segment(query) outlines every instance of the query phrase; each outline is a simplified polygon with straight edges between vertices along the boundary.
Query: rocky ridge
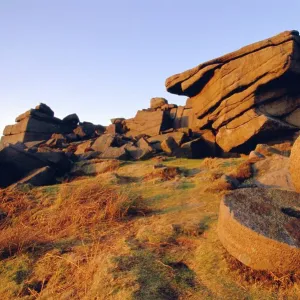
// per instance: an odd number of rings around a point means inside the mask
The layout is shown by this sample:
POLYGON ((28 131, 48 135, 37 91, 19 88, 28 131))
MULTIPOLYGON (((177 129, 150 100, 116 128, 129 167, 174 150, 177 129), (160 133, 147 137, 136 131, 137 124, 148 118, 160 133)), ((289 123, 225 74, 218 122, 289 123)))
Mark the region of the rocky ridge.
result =
POLYGON ((185 108, 185 114, 189 116, 189 127, 194 130, 209 129, 215 132, 217 144, 225 151, 246 151, 255 149, 255 144, 276 138, 278 135, 285 136, 299 129, 299 108, 300 92, 298 83, 300 78, 300 40, 298 31, 286 31, 276 36, 248 46, 236 51, 202 64, 194 68, 172 76, 166 80, 166 87, 169 92, 180 95, 189 96, 185 108))
POLYGON ((152 108, 139 111, 133 119, 113 118, 109 126, 96 125, 89 122, 81 122, 76 114, 70 114, 61 120, 55 117, 52 109, 45 104, 41 103, 35 109, 31 109, 16 118, 16 124, 5 126, 4 135, 1 139, 0 148, 0 170, 1 174, 0 187, 5 187, 17 182, 26 182, 36 185, 44 185, 54 183, 57 177, 66 175, 74 167, 76 169, 79 162, 101 159, 135 160, 146 159, 162 154, 171 156, 197 158, 216 155, 216 148, 214 136, 208 131, 194 132, 181 126, 181 121, 173 111, 178 109, 176 105, 170 104, 164 98, 153 98, 150 103, 152 108))

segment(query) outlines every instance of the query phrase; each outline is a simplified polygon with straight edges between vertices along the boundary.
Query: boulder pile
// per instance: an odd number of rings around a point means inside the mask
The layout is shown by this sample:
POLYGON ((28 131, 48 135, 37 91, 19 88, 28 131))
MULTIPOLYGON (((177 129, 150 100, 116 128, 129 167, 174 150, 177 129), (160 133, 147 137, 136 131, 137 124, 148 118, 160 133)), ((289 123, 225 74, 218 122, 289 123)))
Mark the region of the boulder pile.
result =
POLYGON ((6 187, 17 182, 28 183, 35 185, 43 185, 55 183, 58 178, 70 174, 78 174, 89 175, 97 173, 99 169, 99 161, 105 159, 134 160, 147 159, 159 154, 193 158, 212 156, 216 154, 214 137, 207 131, 194 133, 187 128, 181 128, 175 129, 176 115, 172 116, 177 106, 168 104, 164 98, 153 98, 150 102, 151 108, 139 111, 133 119, 116 118, 111 120, 111 125, 107 126, 97 125, 87 122, 80 122, 77 114, 71 114, 61 120, 55 117, 52 109, 45 104, 41 103, 37 107, 26 112, 16 118, 16 124, 6 126, 0 145, 0 187, 6 187), (83 164, 82 161, 90 161, 83 164))
POLYGON ((278 35, 260 42, 247 46, 239 50, 201 64, 194 68, 172 76, 166 80, 166 88, 171 93, 188 96, 186 105, 179 114, 186 119, 185 124, 194 131, 209 129, 216 135, 216 143, 226 152, 230 151, 237 152, 246 152, 254 149, 257 143, 262 143, 279 137, 285 138, 300 127, 300 39, 298 31, 287 31, 278 35))
MULTIPOLYGON (((109 126, 96 125, 89 122, 81 122, 76 114, 71 114, 62 119, 57 118, 50 107, 42 103, 17 117, 16 124, 6 126, 0 142, 0 171, 8 174, 5 179, 1 175, 0 186, 5 187, 25 178, 35 176, 43 183, 46 177, 58 177, 80 161, 109 159, 130 160, 146 159, 162 154, 175 157, 198 158, 221 156, 226 157, 239 155, 238 152, 251 152, 259 142, 264 144, 290 142, 294 140, 294 133, 300 129, 300 84, 300 39, 297 31, 287 31, 269 39, 248 46, 229 54, 202 64, 192 69, 167 79, 166 86, 169 92, 189 97, 184 107, 171 104, 164 98, 152 98, 148 109, 139 110, 133 118, 127 119, 121 117, 112 119, 109 126), (40 176, 40 171, 48 176, 40 176), (25 160, 24 166, 19 165, 25 160)), ((92 166, 88 169, 98 169, 92 166)))

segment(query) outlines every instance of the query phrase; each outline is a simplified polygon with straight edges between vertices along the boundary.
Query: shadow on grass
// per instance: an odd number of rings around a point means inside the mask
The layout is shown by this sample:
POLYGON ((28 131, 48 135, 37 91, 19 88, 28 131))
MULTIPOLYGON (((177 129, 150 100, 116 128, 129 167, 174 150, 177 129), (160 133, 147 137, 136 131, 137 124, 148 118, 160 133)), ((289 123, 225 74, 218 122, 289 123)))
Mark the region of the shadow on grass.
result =
POLYGON ((133 250, 132 255, 128 256, 122 256, 115 258, 116 268, 113 272, 129 272, 135 275, 136 280, 139 285, 139 289, 133 294, 133 299, 140 300, 151 300, 180 299, 182 295, 186 294, 188 290, 193 290, 197 289, 196 275, 184 262, 178 261, 166 261, 163 254, 154 253, 146 249, 141 249, 137 250, 133 250))
POLYGON ((187 177, 191 177, 196 175, 202 171, 202 170, 198 168, 194 168, 190 169, 181 167, 180 169, 186 178, 187 177))
POLYGON ((177 187, 176 188, 176 189, 185 190, 191 189, 196 187, 196 184, 191 182, 183 182, 179 183, 177 187))
POLYGON ((212 216, 206 216, 198 223, 190 223, 174 224, 172 225, 175 233, 178 236, 182 235, 190 237, 197 237, 201 235, 210 228, 210 225, 216 218, 212 216))
POLYGON ((227 252, 225 248, 224 249, 223 256, 227 264, 229 272, 232 274, 234 274, 237 280, 244 284, 260 284, 267 288, 277 292, 280 290, 286 290, 290 288, 295 284, 300 285, 300 272, 291 272, 287 274, 275 274, 269 271, 259 270, 255 270, 245 265, 232 256, 227 252))
POLYGON ((171 197, 171 195, 169 194, 157 194, 157 195, 150 197, 144 199, 145 203, 151 207, 152 206, 154 206, 162 201, 167 199, 171 197))

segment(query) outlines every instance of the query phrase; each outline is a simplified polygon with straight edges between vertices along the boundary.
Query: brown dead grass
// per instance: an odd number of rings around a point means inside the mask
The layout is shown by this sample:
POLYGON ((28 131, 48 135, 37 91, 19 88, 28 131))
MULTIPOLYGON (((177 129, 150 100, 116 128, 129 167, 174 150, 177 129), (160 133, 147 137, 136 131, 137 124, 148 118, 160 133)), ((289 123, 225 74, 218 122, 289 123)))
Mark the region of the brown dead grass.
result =
POLYGON ((174 167, 168 166, 169 167, 164 167, 156 169, 152 172, 151 173, 144 176, 144 180, 159 179, 160 179, 163 181, 171 180, 175 178, 176 176, 180 175, 180 171, 178 167, 174 167))
POLYGON ((251 177, 252 177, 253 173, 252 169, 251 162, 247 161, 245 161, 237 167, 234 171, 229 174, 229 176, 233 177, 239 181, 241 182, 251 177))
POLYGON ((275 274, 269 271, 260 270, 262 271, 255 270, 243 264, 228 253, 228 252, 224 252, 224 257, 227 263, 229 271, 235 273, 237 278, 242 285, 249 284, 257 284, 264 285, 265 288, 268 288, 276 291, 277 290, 281 289, 283 290, 291 288, 295 283, 300 283, 300 273, 296 273, 292 272, 287 274, 275 274))
POLYGON ((33 250, 41 246, 48 245, 63 238, 76 238, 83 239, 88 232, 89 236, 107 225, 125 220, 137 215, 145 215, 149 210, 144 206, 141 198, 110 187, 101 186, 97 181, 92 181, 88 183, 73 185, 63 185, 55 201, 46 205, 36 199, 35 191, 24 192, 17 190, 5 190, 0 193, 0 208, 7 216, 0 222, 0 257, 8 257, 17 253, 28 250, 33 250))
POLYGON ((233 184, 228 180, 225 179, 225 176, 220 177, 222 178, 217 179, 210 185, 205 189, 206 192, 211 193, 222 193, 231 190, 235 189, 234 188, 233 184))

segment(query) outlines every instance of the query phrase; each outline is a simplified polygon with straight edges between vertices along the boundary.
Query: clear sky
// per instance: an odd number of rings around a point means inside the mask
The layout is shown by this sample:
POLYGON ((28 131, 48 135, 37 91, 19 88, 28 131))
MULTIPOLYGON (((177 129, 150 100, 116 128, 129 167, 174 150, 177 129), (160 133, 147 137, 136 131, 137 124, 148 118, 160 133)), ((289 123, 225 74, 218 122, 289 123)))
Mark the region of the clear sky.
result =
POLYGON ((185 104, 185 97, 168 94, 165 90, 164 82, 167 77, 195 66, 202 62, 235 50, 250 43, 267 38, 285 30, 300 29, 300 0, 206 0, 42 0, 0 0, 0 132, 6 124, 13 124, 16 116, 41 102, 48 104, 55 112, 58 118, 74 112, 78 114, 81 121, 89 121, 99 124, 108 125, 111 117, 133 117, 138 109, 147 108, 152 97, 161 96, 168 99, 170 103, 185 104))

